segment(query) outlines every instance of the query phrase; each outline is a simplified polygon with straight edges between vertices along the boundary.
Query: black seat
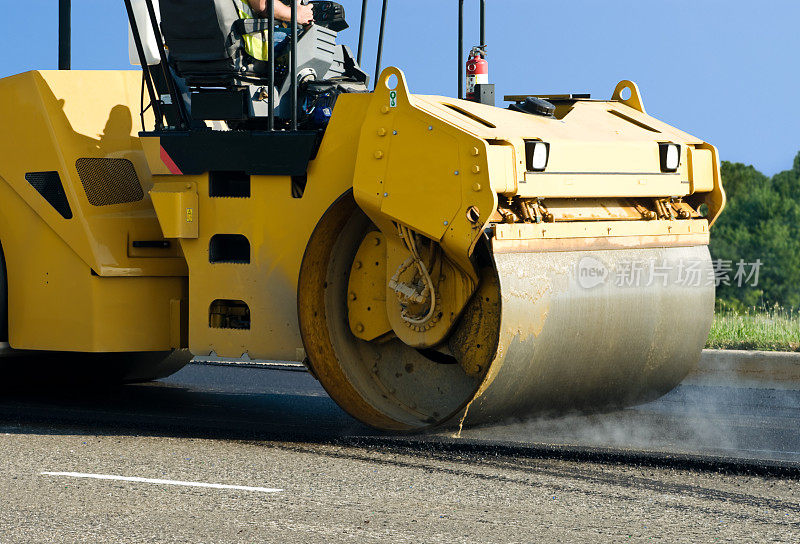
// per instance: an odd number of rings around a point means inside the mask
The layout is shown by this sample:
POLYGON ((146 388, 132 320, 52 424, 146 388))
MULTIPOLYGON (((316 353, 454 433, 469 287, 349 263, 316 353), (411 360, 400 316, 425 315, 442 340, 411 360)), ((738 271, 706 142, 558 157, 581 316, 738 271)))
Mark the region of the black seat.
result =
POLYGON ((297 47, 297 76, 293 82, 288 65, 289 50, 274 52, 276 60, 274 106, 270 105, 264 89, 268 81, 269 63, 257 60, 247 54, 244 35, 269 31, 269 20, 264 18, 241 19, 234 0, 160 0, 161 26, 170 64, 186 97, 187 109, 195 120, 247 121, 266 118, 272 110, 278 119, 289 119, 292 115, 292 86, 297 85, 301 105, 305 99, 317 100, 318 95, 343 92, 366 91, 367 76, 358 66, 349 49, 336 43, 337 32, 327 27, 346 28, 343 9, 334 9, 333 3, 321 3, 335 16, 329 16, 330 21, 308 26, 298 32, 297 47))
POLYGON ((265 75, 265 63, 258 62, 246 55, 242 35, 248 33, 267 30, 268 22, 262 19, 241 20, 233 0, 161 0, 160 9, 162 18, 161 27, 171 63, 179 76, 185 79, 188 85, 230 84, 243 75, 261 77, 265 75))

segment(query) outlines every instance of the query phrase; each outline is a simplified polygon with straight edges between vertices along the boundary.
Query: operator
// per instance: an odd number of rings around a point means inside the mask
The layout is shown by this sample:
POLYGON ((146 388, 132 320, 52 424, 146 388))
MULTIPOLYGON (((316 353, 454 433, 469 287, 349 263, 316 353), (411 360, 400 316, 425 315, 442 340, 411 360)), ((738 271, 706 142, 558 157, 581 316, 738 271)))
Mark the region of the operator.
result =
MULTIPOLYGON (((268 33, 265 31, 254 33, 243 36, 246 52, 256 60, 269 61, 268 33)), ((238 10, 240 18, 244 19, 263 18, 268 18, 268 0, 234 0, 238 10)), ((274 14, 276 21, 291 22, 291 6, 286 3, 291 0, 281 0, 274 3, 274 14)), ((301 4, 302 0, 297 0, 297 19, 299 25, 307 25, 313 23, 313 6, 301 4)), ((277 26, 274 30, 274 40, 276 55, 280 51, 281 47, 287 43, 290 35, 290 29, 277 26)))

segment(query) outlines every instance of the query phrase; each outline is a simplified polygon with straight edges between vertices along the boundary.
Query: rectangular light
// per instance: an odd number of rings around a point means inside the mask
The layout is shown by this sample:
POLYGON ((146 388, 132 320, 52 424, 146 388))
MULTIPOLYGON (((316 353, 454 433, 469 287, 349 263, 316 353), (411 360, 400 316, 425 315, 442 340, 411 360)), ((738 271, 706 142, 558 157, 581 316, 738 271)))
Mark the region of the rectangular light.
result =
POLYGON ((530 140, 525 142, 526 146, 527 170, 531 172, 541 172, 545 170, 549 161, 549 154, 550 144, 540 141, 530 140))
POLYGON ((670 143, 659 143, 660 151, 660 163, 662 172, 676 172, 680 166, 681 150, 681 145, 670 143))

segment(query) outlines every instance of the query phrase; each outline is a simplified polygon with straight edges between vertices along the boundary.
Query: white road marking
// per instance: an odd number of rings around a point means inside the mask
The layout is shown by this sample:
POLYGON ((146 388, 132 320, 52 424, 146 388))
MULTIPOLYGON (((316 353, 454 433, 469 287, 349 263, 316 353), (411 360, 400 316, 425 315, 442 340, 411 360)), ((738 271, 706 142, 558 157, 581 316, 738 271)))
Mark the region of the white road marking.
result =
POLYGON ((228 490, 236 490, 267 493, 273 493, 282 492, 282 489, 258 487, 230 485, 183 481, 160 479, 155 479, 136 477, 127 477, 115 475, 90 474, 86 473, 68 472, 41 472, 41 475, 81 478, 118 481, 138 483, 144 483, 206 488, 228 490))

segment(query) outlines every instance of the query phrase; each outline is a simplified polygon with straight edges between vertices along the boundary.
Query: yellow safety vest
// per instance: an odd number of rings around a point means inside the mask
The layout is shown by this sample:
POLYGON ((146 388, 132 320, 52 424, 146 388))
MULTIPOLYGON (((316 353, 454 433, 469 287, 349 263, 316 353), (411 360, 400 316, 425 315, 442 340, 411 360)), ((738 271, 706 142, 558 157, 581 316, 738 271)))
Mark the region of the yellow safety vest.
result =
MULTIPOLYGON (((264 31, 247 34, 243 36, 246 52, 256 60, 265 61, 269 61, 269 49, 268 32, 264 31)), ((255 18, 248 0, 234 0, 236 4, 239 15, 241 19, 251 19, 255 18)))

